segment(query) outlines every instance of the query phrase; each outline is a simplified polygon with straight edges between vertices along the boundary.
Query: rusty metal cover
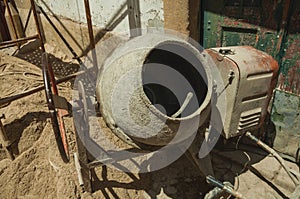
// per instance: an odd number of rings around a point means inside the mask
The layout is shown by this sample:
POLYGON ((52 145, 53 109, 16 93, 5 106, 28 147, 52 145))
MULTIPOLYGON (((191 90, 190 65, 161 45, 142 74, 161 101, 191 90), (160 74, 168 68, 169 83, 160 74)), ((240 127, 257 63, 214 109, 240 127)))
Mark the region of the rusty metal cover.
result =
POLYGON ((249 130, 253 130, 259 128, 264 121, 267 111, 268 105, 272 95, 273 90, 275 86, 278 69, 278 65, 277 61, 267 54, 249 46, 235 46, 233 47, 213 48, 206 50, 215 62, 221 74, 224 81, 224 88, 217 88, 218 95, 226 95, 227 103, 226 112, 226 117, 224 122, 223 133, 227 139, 241 134, 249 130))

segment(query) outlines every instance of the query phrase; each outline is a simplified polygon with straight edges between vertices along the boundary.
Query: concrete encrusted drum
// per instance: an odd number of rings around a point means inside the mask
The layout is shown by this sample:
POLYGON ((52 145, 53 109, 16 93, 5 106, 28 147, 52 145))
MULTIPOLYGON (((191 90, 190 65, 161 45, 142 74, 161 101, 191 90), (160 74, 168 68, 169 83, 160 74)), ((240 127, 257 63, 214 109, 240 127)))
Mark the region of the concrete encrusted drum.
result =
POLYGON ((106 60, 99 73, 96 85, 96 92, 97 100, 100 105, 100 110, 109 128, 117 135, 124 134, 136 142, 148 145, 163 146, 172 143, 178 143, 190 137, 203 124, 210 112, 210 104, 212 92, 212 79, 207 56, 194 46, 182 38, 172 35, 161 35, 149 33, 130 40, 117 48, 113 52, 106 60))

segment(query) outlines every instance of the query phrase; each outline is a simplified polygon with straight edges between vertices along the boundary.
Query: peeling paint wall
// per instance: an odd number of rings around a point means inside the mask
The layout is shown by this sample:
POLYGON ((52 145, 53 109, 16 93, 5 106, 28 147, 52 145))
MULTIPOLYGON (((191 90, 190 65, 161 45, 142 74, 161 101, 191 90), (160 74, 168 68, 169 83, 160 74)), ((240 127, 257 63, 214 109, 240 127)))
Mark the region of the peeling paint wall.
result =
MULTIPOLYGON (((127 0, 89 0, 90 5, 93 25, 94 25, 100 28, 107 28, 107 25, 118 18, 120 18, 122 14, 127 8, 127 0)), ((50 9, 54 14, 62 16, 74 20, 74 21, 86 23, 84 0, 63 0, 65 1, 57 0, 40 0, 36 1, 46 9, 44 10, 50 9)), ((156 26, 163 27, 164 22, 163 9, 163 4, 162 0, 139 0, 140 6, 141 23, 142 29, 146 29, 150 27, 156 26)), ((117 26, 113 31, 120 32, 129 32, 129 23, 127 15, 117 26)))
MULTIPOLYGON (((35 0, 35 2, 43 8, 49 17, 61 33, 67 40, 78 55, 84 55, 88 49, 90 41, 87 26, 86 16, 84 4, 84 0, 67 0, 63 1, 59 0, 35 0)), ((114 33, 129 34, 129 27, 128 12, 126 12, 129 0, 89 0, 95 40, 97 42, 104 36, 107 28, 114 33)), ((164 28, 164 17, 163 0, 136 0, 139 4, 140 12, 141 28, 146 29, 152 27, 164 28)), ((47 43, 53 46, 59 46, 62 52, 69 56, 73 57, 70 52, 46 19, 42 14, 39 14, 39 18, 44 31, 43 32, 47 43)), ((28 19, 30 6, 30 0, 15 0, 15 1, 23 26, 24 27, 28 20, 28 24, 26 31, 26 36, 31 36, 36 34, 36 28, 32 14, 28 19)))
POLYGON ((271 55, 278 60, 280 67, 280 72, 278 84, 278 88, 291 93, 298 95, 300 94, 300 63, 299 59, 300 45, 300 1, 295 1, 283 0, 279 1, 259 0, 248 1, 236 0, 229 1, 221 0, 205 0, 203 10, 204 10, 203 33, 203 44, 205 48, 221 46, 250 45, 271 55))
POLYGON ((278 87, 283 90, 289 92, 296 94, 300 97, 300 1, 296 1, 292 6, 290 13, 290 17, 287 22, 288 24, 287 31, 287 35, 284 43, 281 49, 281 54, 282 58, 281 65, 281 72, 278 81, 278 87))

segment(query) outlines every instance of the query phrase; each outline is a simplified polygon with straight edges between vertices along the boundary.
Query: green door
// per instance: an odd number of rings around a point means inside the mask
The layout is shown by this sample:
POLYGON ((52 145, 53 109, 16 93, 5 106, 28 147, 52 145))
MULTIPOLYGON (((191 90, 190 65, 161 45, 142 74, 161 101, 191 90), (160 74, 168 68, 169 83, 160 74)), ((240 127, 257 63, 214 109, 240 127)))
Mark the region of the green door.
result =
POLYGON ((275 56, 276 47, 278 43, 278 30, 280 29, 283 7, 282 3, 278 4, 270 3, 274 1, 252 0, 204 0, 203 5, 204 9, 203 32, 203 44, 204 48, 228 46, 249 45, 266 52, 271 55, 275 56))

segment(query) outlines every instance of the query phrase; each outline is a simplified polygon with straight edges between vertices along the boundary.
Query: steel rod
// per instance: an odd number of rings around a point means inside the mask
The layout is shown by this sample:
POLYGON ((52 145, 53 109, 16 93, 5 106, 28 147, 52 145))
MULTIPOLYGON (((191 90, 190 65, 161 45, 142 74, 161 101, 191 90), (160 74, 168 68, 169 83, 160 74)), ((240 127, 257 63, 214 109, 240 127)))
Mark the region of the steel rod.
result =
MULTIPOLYGON (((11 103, 11 102, 22 98, 38 92, 44 89, 45 88, 44 85, 42 85, 38 87, 32 89, 16 95, 3 98, 0 98, 0 108, 2 104, 3 105, 11 103)), ((56 84, 59 84, 67 81, 74 78, 78 75, 84 74, 86 72, 84 71, 80 71, 75 73, 62 78, 55 81, 56 84)))
MULTIPOLYGON (((18 36, 14 21, 13 20, 12 14, 8 3, 8 0, 4 0, 5 7, 7 8, 9 17, 13 30, 15 38, 18 39, 18 36)), ((20 48, 20 43, 17 43, 19 50, 20 48)))
POLYGON ((31 12, 32 12, 32 8, 30 7, 26 21, 24 27, 24 32, 26 32, 26 30, 29 24, 31 12))
POLYGON ((90 11, 89 0, 84 0, 85 8, 87 22, 89 34, 90 41, 90 45, 91 49, 94 49, 95 48, 95 44, 92 25, 91 15, 90 11))
POLYGON ((68 49, 69 49, 71 53, 81 66, 82 64, 83 66, 83 63, 79 56, 78 56, 74 50, 67 41, 62 34, 58 29, 41 6, 39 6, 39 8, 41 12, 44 16, 48 22, 53 28, 58 35, 64 43, 68 49))
POLYGON ((98 68, 97 61, 96 51, 95 46, 95 41, 93 31, 91 15, 90 9, 89 0, 84 0, 86 16, 88 28, 90 43, 90 47, 92 51, 92 55, 93 63, 94 67, 98 68))
MULTIPOLYGON (((39 37, 41 44, 41 48, 44 54, 46 52, 45 50, 44 41, 42 37, 42 34, 40 24, 38 18, 36 7, 34 0, 30 0, 33 13, 36 26, 36 27, 39 37)), ((51 64, 49 62, 48 65, 48 70, 53 91, 54 94, 58 95, 58 91, 55 83, 55 79, 53 69, 51 64)))
POLYGON ((4 46, 14 44, 19 42, 26 41, 39 38, 38 34, 35 35, 23 38, 13 40, 1 42, 0 45, 0 46, 4 46))
POLYGON ((40 24, 38 18, 37 12, 34 0, 30 0, 32 10, 34 17, 35 22, 38 35, 39 39, 40 39, 42 51, 45 52, 44 41, 42 37, 42 34, 40 24))
POLYGON ((5 48, 12 47, 16 45, 14 42, 13 44, 3 45, 5 46, 0 46, 0 50, 5 48))

